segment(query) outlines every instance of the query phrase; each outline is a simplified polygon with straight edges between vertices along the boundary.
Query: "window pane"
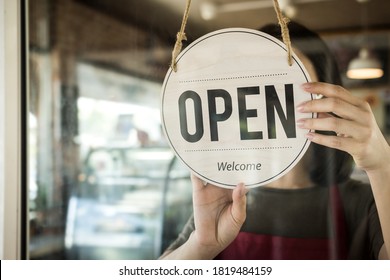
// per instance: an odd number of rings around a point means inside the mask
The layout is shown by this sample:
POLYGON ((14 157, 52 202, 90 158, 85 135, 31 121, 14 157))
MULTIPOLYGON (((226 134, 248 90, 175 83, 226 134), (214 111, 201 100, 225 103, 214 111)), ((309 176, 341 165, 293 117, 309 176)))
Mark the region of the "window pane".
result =
POLYGON ((157 30, 126 23, 81 1, 56 1, 38 0, 29 2, 29 66, 30 70, 29 107, 29 186, 30 228, 29 255, 31 259, 157 259, 163 250, 177 236, 192 212, 191 186, 188 171, 176 158, 166 142, 162 131, 159 106, 162 81, 169 64, 170 49, 168 40, 161 37, 157 30))
MULTIPOLYGON (((29 258, 34 259, 156 259, 177 237, 192 214, 192 188, 189 169, 175 156, 163 133, 160 116, 160 95, 163 82, 170 63, 172 50, 181 22, 186 1, 166 0, 26 0, 28 15, 28 111, 28 129, 29 233, 29 258)), ((292 2, 284 11, 292 20, 302 23, 320 34, 336 59, 343 85, 354 95, 368 102, 382 131, 389 140, 390 134, 390 27, 390 0, 375 0, 363 5, 355 1, 305 0, 292 2), (350 62, 359 55, 363 45, 381 62, 384 75, 380 78, 365 80, 348 78, 347 73, 350 62)), ((271 1, 257 1, 235 0, 224 1, 210 0, 207 7, 207 1, 193 1, 186 29, 187 40, 184 47, 208 32, 231 27, 258 28, 268 23, 278 23, 271 1)), ((355 168, 352 177, 367 182, 366 173, 355 168)), ((309 43, 308 52, 317 52, 309 43)), ((250 127, 257 127, 252 118, 250 127)), ((275 224, 279 225, 285 222, 277 220, 275 224)))

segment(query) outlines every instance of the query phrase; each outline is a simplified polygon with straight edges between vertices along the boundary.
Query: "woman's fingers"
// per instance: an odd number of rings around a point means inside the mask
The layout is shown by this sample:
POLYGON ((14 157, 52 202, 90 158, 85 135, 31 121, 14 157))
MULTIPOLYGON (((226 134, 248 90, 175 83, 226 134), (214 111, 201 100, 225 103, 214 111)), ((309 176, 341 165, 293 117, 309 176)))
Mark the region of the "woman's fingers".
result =
POLYGON ((310 112, 319 113, 332 113, 344 119, 357 121, 362 122, 360 116, 362 109, 343 100, 335 98, 325 98, 321 99, 317 99, 308 101, 298 105, 297 109, 299 112, 306 113, 310 112))
POLYGON ((342 87, 330 84, 316 82, 302 85, 302 87, 305 91, 322 95, 326 98, 311 100, 297 106, 297 110, 306 113, 318 113, 318 118, 314 119, 301 119, 297 121, 298 127, 311 130, 332 131, 336 133, 339 138, 335 138, 330 136, 317 136, 313 133, 308 135, 308 139, 315 139, 331 147, 337 147, 344 150, 342 143, 347 142, 346 148, 352 148, 348 145, 357 144, 366 141, 370 136, 372 132, 372 113, 368 104, 364 101, 354 96, 348 91, 342 87), (357 141, 355 143, 348 140, 342 141, 346 138, 351 138, 357 141), (329 138, 324 142, 325 137, 329 138))
POLYGON ((314 82, 302 85, 302 88, 307 92, 315 94, 321 94, 324 98, 308 101, 298 105, 297 109, 301 112, 310 113, 318 112, 318 118, 314 119, 302 119, 297 121, 298 127, 311 130, 306 136, 312 142, 329 147, 345 151, 352 155, 357 166, 365 170, 372 170, 378 168, 388 161, 389 147, 378 126, 374 116, 368 103, 354 96, 345 89, 339 86, 323 83, 314 82), (313 132, 318 130, 336 132, 336 135, 325 135, 313 132))
POLYGON ((217 248, 223 249, 234 240, 246 218, 246 196, 247 190, 243 184, 238 184, 235 189, 227 189, 215 186, 211 184, 206 184, 200 179, 192 173, 191 178, 193 185, 193 201, 195 226, 198 240, 203 244, 217 248))
POLYGON ((205 188, 207 184, 203 180, 198 177, 193 173, 191 173, 191 179, 194 191, 197 190, 201 190, 205 188))
POLYGON ((357 143, 357 142, 352 139, 352 138, 340 136, 332 136, 320 134, 312 132, 311 132, 306 135, 306 136, 309 140, 315 143, 332 148, 337 149, 348 152, 348 153, 353 154, 354 154, 354 150, 356 149, 357 143))
POLYGON ((365 136, 362 132, 365 129, 364 126, 358 123, 340 118, 329 116, 330 117, 311 119, 301 119, 297 121, 297 126, 303 129, 325 131, 331 131, 335 132, 339 136, 350 137, 354 138, 358 140, 363 140, 365 136))
POLYGON ((241 226, 245 219, 246 215, 246 195, 249 190, 245 186, 243 183, 238 184, 233 190, 221 188, 215 186, 211 186, 204 185, 204 182, 195 175, 191 173, 191 178, 193 185, 193 190, 196 195, 194 198, 199 205, 209 205, 210 201, 211 202, 216 204, 210 208, 215 209, 221 206, 221 212, 225 208, 222 204, 231 204, 231 214, 232 218, 237 224, 241 226))
POLYGON ((360 99, 355 97, 348 91, 344 88, 340 86, 326 83, 318 82, 314 82, 310 83, 306 83, 302 85, 302 87, 305 91, 309 93, 322 95, 329 98, 335 98, 340 99, 355 106, 359 107, 363 105, 364 101, 360 100, 360 99))
POLYGON ((246 195, 248 192, 248 190, 243 183, 241 183, 237 185, 237 186, 233 191, 232 196, 232 200, 233 200, 231 212, 232 216, 232 218, 237 225, 241 227, 241 226, 244 222, 246 218, 246 195))
POLYGON ((298 111, 303 112, 332 113, 341 118, 358 122, 363 124, 371 117, 371 108, 367 102, 354 96, 348 91, 340 86, 316 82, 314 83, 307 83, 301 86, 307 92, 323 95, 325 98, 317 99, 305 102, 297 107, 298 111))

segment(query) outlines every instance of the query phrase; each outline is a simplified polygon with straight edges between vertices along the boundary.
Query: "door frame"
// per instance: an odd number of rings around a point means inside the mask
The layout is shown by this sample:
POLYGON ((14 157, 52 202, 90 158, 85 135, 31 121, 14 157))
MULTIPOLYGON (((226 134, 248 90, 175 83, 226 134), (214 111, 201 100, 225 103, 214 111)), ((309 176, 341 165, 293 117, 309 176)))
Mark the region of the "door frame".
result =
POLYGON ((0 259, 21 259, 26 258, 27 234, 27 208, 26 192, 27 188, 25 174, 27 163, 22 159, 27 157, 25 152, 27 131, 22 129, 26 127, 25 115, 26 116, 25 104, 27 96, 23 84, 27 83, 25 67, 26 57, 22 46, 26 46, 26 41, 24 24, 26 20, 22 13, 25 1, 21 0, 0 0, 0 123, 0 259), (23 133, 26 137, 22 140, 23 133))

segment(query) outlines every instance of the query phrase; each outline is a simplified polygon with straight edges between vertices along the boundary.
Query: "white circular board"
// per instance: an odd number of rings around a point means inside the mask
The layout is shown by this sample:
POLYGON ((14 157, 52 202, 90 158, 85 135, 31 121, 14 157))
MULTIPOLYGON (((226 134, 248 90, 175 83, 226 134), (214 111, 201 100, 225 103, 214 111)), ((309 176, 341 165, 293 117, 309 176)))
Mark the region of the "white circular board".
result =
POLYGON ((203 36, 185 48, 177 58, 177 73, 171 69, 167 72, 162 90, 162 124, 169 143, 179 158, 198 176, 209 183, 226 188, 233 188, 240 182, 244 182, 247 187, 261 186, 279 178, 290 170, 302 158, 310 143, 304 136, 309 131, 297 128, 296 121, 301 118, 312 118, 316 115, 299 113, 296 108, 300 103, 314 98, 312 94, 305 93, 301 88, 302 84, 311 80, 304 66, 297 56, 293 55, 293 66, 287 64, 287 52, 284 44, 272 36, 252 29, 231 28, 216 31, 203 36))

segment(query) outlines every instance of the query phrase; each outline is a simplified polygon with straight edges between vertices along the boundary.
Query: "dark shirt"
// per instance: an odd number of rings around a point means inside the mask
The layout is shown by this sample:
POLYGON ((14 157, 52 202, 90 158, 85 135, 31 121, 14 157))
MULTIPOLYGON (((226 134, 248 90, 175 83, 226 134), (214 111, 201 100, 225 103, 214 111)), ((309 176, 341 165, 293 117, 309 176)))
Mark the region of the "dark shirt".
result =
MULTIPOLYGON (((248 195, 247 210, 247 217, 238 238, 216 258, 245 259, 337 259, 341 258, 358 259, 377 259, 380 249, 384 243, 377 211, 370 185, 351 180, 337 187, 337 199, 333 199, 329 188, 319 187, 311 187, 299 189, 281 189, 262 187, 251 189, 248 195), (345 252, 331 247, 345 247, 345 252)), ((194 228, 193 218, 191 218, 177 239, 167 250, 172 250, 182 245, 188 238, 194 228)))

